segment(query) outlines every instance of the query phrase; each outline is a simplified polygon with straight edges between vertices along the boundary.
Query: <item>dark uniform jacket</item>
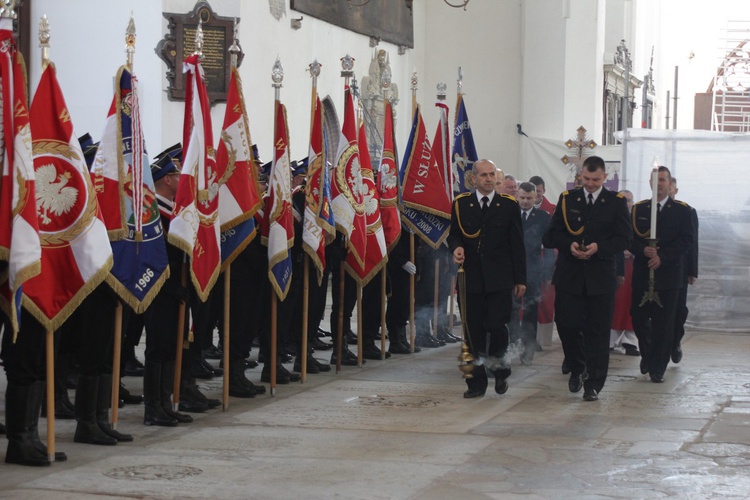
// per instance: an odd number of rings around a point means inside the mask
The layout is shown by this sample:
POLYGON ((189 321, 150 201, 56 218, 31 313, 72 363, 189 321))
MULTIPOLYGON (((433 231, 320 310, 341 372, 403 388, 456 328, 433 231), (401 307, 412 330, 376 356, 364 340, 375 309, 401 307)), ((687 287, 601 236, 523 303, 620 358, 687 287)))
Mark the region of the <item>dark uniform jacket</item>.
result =
POLYGON ((463 247, 465 254, 464 269, 466 273, 467 293, 484 293, 510 290, 517 284, 526 284, 526 257, 519 205, 512 196, 495 194, 484 214, 475 193, 467 193, 457 197, 453 202, 450 233, 447 241, 452 254, 457 247, 463 247))
POLYGON ((542 240, 546 248, 555 248, 559 251, 552 281, 558 291, 580 295, 597 295, 616 292, 615 255, 630 247, 632 239, 632 230, 625 197, 603 188, 590 211, 587 206, 586 193, 582 187, 573 190, 563 192, 560 197, 547 232, 542 240), (573 242, 584 243, 597 243, 598 251, 588 260, 578 259, 571 254, 570 246, 573 242))
POLYGON ((532 207, 528 214, 527 219, 523 224, 524 239, 526 254, 527 284, 532 287, 538 288, 542 282, 550 279, 555 259, 554 251, 550 249, 543 249, 542 244, 542 239, 548 227, 550 220, 550 215, 546 212, 540 209, 532 207))
MULTIPOLYGON (((654 289, 681 289, 684 285, 686 256, 693 247, 695 236, 695 230, 690 207, 685 203, 667 198, 665 204, 657 214, 657 228, 658 252, 661 262, 660 266, 654 273, 654 289)), ((649 243, 651 219, 651 200, 644 200, 635 204, 632 212, 634 237, 633 242, 634 265, 632 285, 634 289, 647 290, 649 281, 648 258, 642 253, 649 243)))

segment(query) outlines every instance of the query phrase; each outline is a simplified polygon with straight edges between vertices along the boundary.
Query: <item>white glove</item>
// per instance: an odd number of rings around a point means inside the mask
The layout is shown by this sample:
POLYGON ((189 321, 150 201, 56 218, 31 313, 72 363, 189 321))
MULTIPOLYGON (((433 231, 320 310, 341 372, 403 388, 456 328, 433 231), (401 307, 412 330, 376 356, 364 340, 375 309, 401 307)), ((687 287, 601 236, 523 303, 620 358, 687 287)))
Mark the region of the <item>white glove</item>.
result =
POLYGON ((411 275, 415 275, 417 270, 415 264, 409 261, 407 261, 402 267, 405 271, 411 275))

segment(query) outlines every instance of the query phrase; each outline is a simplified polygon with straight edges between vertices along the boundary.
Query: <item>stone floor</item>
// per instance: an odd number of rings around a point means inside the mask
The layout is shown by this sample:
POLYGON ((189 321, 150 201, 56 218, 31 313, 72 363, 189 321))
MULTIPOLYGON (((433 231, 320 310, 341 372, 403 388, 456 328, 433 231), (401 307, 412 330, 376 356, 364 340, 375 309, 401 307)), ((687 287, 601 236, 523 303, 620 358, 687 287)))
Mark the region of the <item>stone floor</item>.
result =
MULTIPOLYGON (((111 447, 73 444, 74 421, 57 421, 57 449, 67 452, 69 461, 38 469, 0 463, 0 498, 55 499, 120 498, 286 498, 303 499, 326 498, 530 499, 697 498, 748 498, 750 490, 750 335, 689 332, 682 362, 667 369, 665 384, 654 384, 638 372, 638 358, 612 354, 609 378, 598 402, 585 402, 567 390, 567 377, 560 373, 562 353, 558 339, 536 356, 532 366, 520 366, 516 357, 507 395, 463 400, 464 385, 457 367, 458 344, 343 369, 341 373, 310 375, 306 383, 279 387, 275 396, 266 395, 250 400, 232 399, 228 411, 215 410, 194 416, 196 422, 174 428, 143 427, 141 406, 128 406, 121 410, 119 430, 133 434, 136 441, 111 447)), ((219 397, 222 383, 217 379, 201 385, 210 396, 219 397)), ((141 379, 124 378, 127 387, 138 391, 141 379)), ((251 381, 260 379, 259 368, 246 372, 251 381)))

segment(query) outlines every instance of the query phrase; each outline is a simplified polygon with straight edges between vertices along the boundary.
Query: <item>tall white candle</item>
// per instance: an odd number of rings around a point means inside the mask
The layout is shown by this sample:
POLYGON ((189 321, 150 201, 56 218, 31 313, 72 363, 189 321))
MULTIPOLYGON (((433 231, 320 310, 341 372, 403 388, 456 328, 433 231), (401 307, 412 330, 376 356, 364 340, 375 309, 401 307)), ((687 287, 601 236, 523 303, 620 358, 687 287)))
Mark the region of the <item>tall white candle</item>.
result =
POLYGON ((657 222, 658 200, 658 191, 657 187, 658 181, 658 166, 655 162, 652 172, 651 177, 652 194, 651 215, 650 238, 655 239, 657 238, 657 222))

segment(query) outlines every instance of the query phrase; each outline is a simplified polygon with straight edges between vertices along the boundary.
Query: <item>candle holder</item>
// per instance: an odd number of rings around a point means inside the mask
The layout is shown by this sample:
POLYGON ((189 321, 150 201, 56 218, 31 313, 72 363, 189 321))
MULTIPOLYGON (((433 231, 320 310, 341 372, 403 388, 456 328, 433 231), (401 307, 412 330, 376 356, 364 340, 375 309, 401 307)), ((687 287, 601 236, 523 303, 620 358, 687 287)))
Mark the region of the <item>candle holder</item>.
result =
MULTIPOLYGON (((659 297, 658 293, 655 289, 655 270, 650 268, 649 273, 649 282, 648 289, 645 293, 638 307, 642 307, 648 302, 655 302, 659 307, 663 307, 659 297)), ((658 244, 658 239, 654 238, 648 238, 649 247, 656 248, 658 244)))

